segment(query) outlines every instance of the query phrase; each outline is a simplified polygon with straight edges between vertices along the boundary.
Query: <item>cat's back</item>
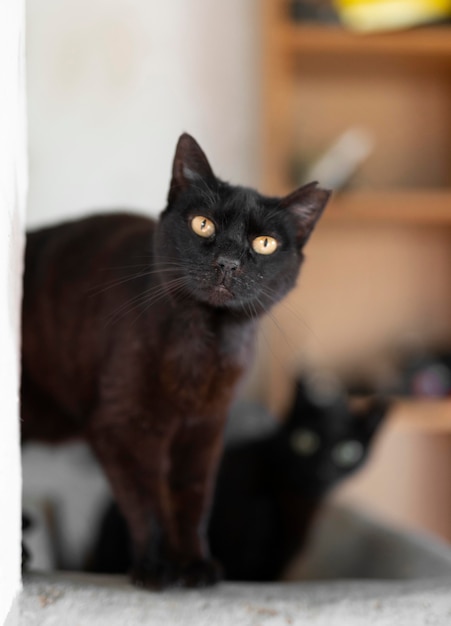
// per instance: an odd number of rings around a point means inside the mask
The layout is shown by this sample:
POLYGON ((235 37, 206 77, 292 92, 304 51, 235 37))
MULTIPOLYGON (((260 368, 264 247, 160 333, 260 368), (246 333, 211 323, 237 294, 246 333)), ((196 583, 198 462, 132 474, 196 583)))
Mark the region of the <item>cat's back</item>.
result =
POLYGON ((43 228, 28 233, 26 241, 22 310, 24 338, 27 339, 27 331, 34 327, 34 332, 48 330, 47 342, 58 331, 62 332, 84 312, 93 324, 97 310, 100 315, 103 307, 111 305, 107 300, 120 298, 122 294, 111 288, 114 284, 125 285, 124 289, 133 290, 141 287, 136 280, 125 281, 132 276, 136 276, 151 264, 153 237, 155 222, 147 217, 129 213, 111 213, 88 217, 43 228))
POLYGON ((139 256, 146 254, 147 262, 150 257, 155 222, 147 217, 128 213, 111 213, 97 215, 42 228, 27 233, 25 255, 24 290, 24 314, 29 305, 33 306, 33 314, 37 314, 36 307, 44 301, 47 294, 54 300, 69 295, 83 294, 87 290, 108 282, 117 275, 117 271, 136 262, 144 263, 144 258, 139 256))
POLYGON ((129 247, 130 240, 145 237, 147 246, 150 245, 150 237, 154 229, 155 222, 147 217, 136 214, 122 212, 96 215, 45 227, 28 232, 26 239, 25 266, 25 278, 35 275, 44 279, 43 270, 52 267, 62 273, 67 269, 75 267, 80 261, 85 265, 89 262, 92 268, 99 256, 120 252, 120 248, 129 247), (53 265, 58 262, 57 268, 53 265))

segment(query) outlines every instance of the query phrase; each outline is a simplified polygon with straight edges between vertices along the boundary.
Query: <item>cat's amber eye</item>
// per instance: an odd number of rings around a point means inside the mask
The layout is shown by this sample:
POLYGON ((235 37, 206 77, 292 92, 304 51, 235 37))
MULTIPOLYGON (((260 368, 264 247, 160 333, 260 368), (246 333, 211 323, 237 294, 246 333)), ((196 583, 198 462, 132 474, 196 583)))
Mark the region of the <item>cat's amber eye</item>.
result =
POLYGON ((193 231, 198 235, 205 238, 211 237, 215 232, 215 226, 212 221, 207 218, 203 216, 195 216, 191 221, 191 226, 193 231))
POLYGON ((272 237, 268 236, 260 236, 255 238, 252 242, 252 246, 254 251, 259 254, 264 255, 270 255, 274 253, 278 247, 278 243, 276 239, 272 237))

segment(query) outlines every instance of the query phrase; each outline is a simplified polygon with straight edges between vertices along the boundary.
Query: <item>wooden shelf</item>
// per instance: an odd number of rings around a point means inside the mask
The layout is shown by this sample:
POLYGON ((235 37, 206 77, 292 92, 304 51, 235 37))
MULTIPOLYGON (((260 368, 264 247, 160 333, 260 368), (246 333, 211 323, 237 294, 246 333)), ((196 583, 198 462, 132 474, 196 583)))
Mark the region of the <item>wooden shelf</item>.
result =
MULTIPOLYGON (((372 34, 355 33, 338 26, 296 22, 289 18, 287 0, 262 0, 262 156, 261 187, 267 194, 282 195, 291 191, 293 161, 306 165, 348 127, 365 127, 376 140, 374 150, 356 177, 363 187, 335 193, 313 238, 299 290, 294 293, 287 308, 281 308, 277 325, 270 335, 270 359, 260 367, 266 376, 263 397, 275 414, 283 414, 292 392, 287 372, 310 364, 345 373, 361 364, 361 376, 368 379, 390 363, 396 369, 398 356, 405 357, 418 338, 425 349, 448 345, 451 337, 451 239, 451 115, 451 25, 372 34), (287 342, 280 342, 280 332, 286 335, 287 342)), ((441 533, 448 538, 451 525, 451 502, 446 482, 450 472, 451 399, 429 400, 412 397, 395 397, 387 422, 388 434, 375 457, 377 462, 358 478, 354 488, 356 499, 382 511, 394 511, 397 517, 441 533)))
POLYGON ((338 26, 331 26, 311 24, 295 24, 287 20, 280 25, 277 31, 278 42, 287 52, 296 53, 322 55, 339 54, 343 55, 356 54, 360 56, 373 55, 399 57, 419 57, 444 60, 451 63, 451 27, 428 27, 390 33, 364 34, 350 32, 338 26))
POLYGON ((389 418, 391 426, 401 429, 422 431, 430 433, 447 433, 451 434, 451 400, 434 400, 403 399, 396 401, 389 418))
POLYGON ((451 190, 420 189, 416 190, 364 191, 336 192, 324 217, 325 223, 334 223, 344 221, 373 222, 422 224, 451 226, 451 190))

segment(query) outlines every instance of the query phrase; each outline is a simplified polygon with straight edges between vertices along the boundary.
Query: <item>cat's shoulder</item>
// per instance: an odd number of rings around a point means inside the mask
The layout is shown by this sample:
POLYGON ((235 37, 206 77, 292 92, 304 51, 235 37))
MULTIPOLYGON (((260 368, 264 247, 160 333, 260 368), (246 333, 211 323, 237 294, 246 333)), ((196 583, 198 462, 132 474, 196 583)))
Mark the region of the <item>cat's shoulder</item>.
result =
POLYGON ((151 246, 156 223, 153 219, 142 214, 122 211, 93 214, 80 218, 49 225, 28 232, 26 242, 26 258, 28 269, 44 260, 55 263, 55 259, 70 258, 73 262, 104 253, 109 254, 119 254, 121 250, 132 248, 148 250, 151 246))

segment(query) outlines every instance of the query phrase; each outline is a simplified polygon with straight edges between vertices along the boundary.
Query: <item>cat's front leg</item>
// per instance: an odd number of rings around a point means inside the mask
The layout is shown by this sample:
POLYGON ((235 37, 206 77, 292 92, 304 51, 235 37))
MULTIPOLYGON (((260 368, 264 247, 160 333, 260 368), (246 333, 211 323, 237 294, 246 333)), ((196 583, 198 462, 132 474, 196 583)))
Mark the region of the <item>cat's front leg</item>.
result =
POLYGON ((179 432, 176 433, 172 449, 172 465, 170 481, 174 516, 177 531, 178 553, 182 568, 182 584, 191 587, 207 586, 216 583, 222 576, 221 566, 211 557, 206 535, 211 503, 216 476, 216 472, 222 448, 222 438, 225 419, 223 417, 209 420, 186 420, 179 432))
POLYGON ((139 421, 131 424, 112 427, 91 428, 88 434, 88 439, 108 478, 120 509, 127 522, 132 541, 132 579, 135 584, 153 589, 159 589, 180 583, 180 569, 176 551, 176 531, 173 524, 168 479, 169 462, 168 453, 170 433, 161 433, 157 435, 139 426, 139 421))

